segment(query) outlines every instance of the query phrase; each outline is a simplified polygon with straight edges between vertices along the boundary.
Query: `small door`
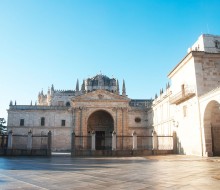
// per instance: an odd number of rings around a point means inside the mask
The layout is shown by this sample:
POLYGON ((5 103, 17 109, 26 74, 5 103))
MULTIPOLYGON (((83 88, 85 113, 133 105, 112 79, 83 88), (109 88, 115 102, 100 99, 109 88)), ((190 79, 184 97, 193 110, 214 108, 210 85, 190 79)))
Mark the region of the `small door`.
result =
POLYGON ((213 127, 211 128, 212 132, 212 142, 213 156, 220 156, 220 127, 213 127))
POLYGON ((96 150, 104 150, 105 148, 105 131, 96 131, 96 150))

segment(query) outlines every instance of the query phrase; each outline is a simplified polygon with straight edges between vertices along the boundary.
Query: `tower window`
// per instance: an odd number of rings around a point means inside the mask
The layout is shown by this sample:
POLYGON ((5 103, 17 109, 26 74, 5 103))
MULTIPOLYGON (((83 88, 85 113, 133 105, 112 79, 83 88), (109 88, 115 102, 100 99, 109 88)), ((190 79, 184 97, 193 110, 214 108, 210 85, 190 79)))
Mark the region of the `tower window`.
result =
POLYGON ((61 120, 61 126, 65 126, 65 120, 61 120))
POLYGON ((215 43, 215 47, 219 49, 220 49, 220 42, 217 40, 215 40, 214 43, 215 43))
POLYGON ((67 107, 70 106, 70 102, 66 102, 66 105, 67 107))
POLYGON ((45 117, 41 117, 41 126, 45 126, 45 117))
POLYGON ((20 119, 20 126, 24 126, 24 119, 20 119))

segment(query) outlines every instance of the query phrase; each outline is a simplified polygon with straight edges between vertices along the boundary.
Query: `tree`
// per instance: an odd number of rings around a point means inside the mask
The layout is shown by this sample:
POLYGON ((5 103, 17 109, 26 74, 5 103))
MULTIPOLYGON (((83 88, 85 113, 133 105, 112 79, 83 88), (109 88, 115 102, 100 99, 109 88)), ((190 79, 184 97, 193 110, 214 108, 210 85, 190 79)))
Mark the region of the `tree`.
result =
POLYGON ((6 121, 4 118, 0 118, 0 134, 5 134, 7 131, 7 129, 5 125, 3 125, 7 122, 6 121))

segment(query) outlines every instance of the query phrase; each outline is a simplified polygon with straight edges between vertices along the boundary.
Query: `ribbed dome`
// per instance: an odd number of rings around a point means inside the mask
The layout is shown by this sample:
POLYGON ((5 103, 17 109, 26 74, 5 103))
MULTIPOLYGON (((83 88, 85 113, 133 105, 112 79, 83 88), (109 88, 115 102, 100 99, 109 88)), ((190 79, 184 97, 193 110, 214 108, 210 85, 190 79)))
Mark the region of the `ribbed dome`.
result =
POLYGON ((110 78, 105 75, 99 74, 97 74, 97 75, 89 79, 94 80, 101 80, 99 79, 106 80, 110 80, 110 78))
POLYGON ((85 81, 85 90, 88 91, 92 91, 98 89, 104 89, 112 92, 116 92, 117 90, 117 83, 115 78, 109 78, 108 76, 100 74, 97 74, 96 76, 89 78, 88 77, 85 81))
POLYGON ((94 77, 90 79, 90 83, 93 87, 94 85, 97 86, 95 85, 102 86, 107 86, 112 85, 110 83, 111 79, 105 75, 99 74, 94 77))

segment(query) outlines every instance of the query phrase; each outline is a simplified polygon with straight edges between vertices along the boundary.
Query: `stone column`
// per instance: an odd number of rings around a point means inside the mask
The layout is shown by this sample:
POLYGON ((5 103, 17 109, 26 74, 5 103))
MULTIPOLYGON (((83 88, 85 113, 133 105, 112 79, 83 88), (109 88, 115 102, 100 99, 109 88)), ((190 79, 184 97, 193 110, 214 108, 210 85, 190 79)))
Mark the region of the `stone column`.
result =
POLYGON ((13 130, 9 131, 8 136, 8 149, 12 149, 13 145, 13 135, 12 137, 13 133, 12 131, 13 130))
POLYGON ((27 150, 31 150, 32 148, 32 134, 31 129, 28 133, 28 135, 27 139, 28 137, 27 142, 27 150))
POLYGON ((153 131, 153 150, 158 150, 158 139, 156 131, 153 131))
POLYGON ((114 130, 112 133, 112 150, 116 150, 116 132, 114 130))
POLYGON ((134 131, 132 135, 133 137, 133 150, 137 150, 137 135, 135 131, 134 131))
POLYGON ((95 131, 92 131, 91 136, 92 134, 91 142, 92 140, 91 145, 92 145, 91 148, 92 150, 96 150, 95 143, 95 135, 96 137, 95 131))

